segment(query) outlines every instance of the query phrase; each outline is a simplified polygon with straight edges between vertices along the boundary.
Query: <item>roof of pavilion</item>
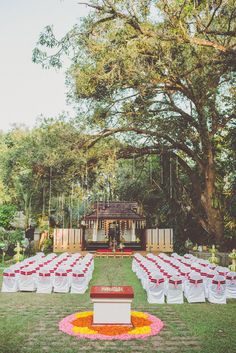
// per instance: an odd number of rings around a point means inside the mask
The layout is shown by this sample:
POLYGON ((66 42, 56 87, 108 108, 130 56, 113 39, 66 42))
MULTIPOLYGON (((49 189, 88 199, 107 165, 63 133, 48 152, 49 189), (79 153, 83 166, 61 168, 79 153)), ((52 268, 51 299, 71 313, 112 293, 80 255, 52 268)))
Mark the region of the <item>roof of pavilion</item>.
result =
POLYGON ((127 202, 123 201, 125 202, 96 202, 94 205, 92 213, 89 214, 84 217, 85 220, 98 220, 96 219, 103 220, 113 220, 111 219, 118 220, 145 220, 145 217, 139 213, 138 212, 139 207, 137 202, 127 202))

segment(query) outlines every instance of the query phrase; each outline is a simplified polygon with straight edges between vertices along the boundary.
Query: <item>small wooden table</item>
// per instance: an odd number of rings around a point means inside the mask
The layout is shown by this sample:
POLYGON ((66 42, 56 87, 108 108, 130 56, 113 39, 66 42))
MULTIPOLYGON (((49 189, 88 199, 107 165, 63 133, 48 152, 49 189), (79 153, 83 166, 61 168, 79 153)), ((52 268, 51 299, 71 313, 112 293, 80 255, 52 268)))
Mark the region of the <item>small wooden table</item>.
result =
POLYGON ((94 309, 93 320, 93 324, 102 325, 106 324, 121 325, 132 325, 131 320, 131 305, 134 294, 132 286, 91 286, 90 296, 93 304, 94 309))

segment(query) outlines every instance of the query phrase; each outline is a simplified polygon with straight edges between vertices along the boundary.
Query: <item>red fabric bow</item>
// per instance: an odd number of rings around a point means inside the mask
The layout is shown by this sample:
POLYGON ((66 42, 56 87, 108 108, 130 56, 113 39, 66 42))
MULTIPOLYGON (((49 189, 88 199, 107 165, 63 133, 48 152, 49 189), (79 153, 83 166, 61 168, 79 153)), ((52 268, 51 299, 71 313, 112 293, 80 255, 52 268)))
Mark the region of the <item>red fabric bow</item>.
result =
POLYGON ((172 284, 174 284, 175 288, 177 288, 177 285, 182 284, 182 280, 175 280, 169 279, 169 283, 172 284))
POLYGON ((203 280, 202 279, 196 280, 190 278, 189 281, 191 283, 195 284, 196 287, 199 283, 203 283, 203 280))
POLYGON ((4 275, 2 276, 11 277, 15 277, 15 273, 12 273, 6 272, 2 274, 4 275))
POLYGON ((37 272, 35 270, 29 271, 22 271, 21 269, 20 274, 23 275, 32 275, 32 274, 37 272))
POLYGON ((49 277, 52 275, 49 273, 39 273, 39 276, 45 277, 49 277))
POLYGON ((67 273, 60 273, 56 272, 55 275, 56 276, 67 276, 67 273))
POLYGON ((159 279, 151 278, 151 282, 154 283, 156 283, 157 286, 161 283, 165 282, 164 281, 164 279, 162 278, 159 279))

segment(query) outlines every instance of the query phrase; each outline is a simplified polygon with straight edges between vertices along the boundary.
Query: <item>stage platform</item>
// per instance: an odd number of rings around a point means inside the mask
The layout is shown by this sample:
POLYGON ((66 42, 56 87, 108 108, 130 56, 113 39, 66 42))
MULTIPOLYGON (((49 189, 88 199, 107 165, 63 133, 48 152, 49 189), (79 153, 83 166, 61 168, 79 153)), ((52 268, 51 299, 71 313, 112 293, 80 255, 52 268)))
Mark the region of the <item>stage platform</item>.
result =
POLYGON ((121 258, 126 257, 131 257, 133 256, 133 252, 131 251, 123 251, 125 252, 119 251, 114 251, 116 252, 110 251, 96 251, 95 254, 96 257, 107 257, 105 258, 113 257, 120 257, 118 258, 123 257, 121 258))
MULTIPOLYGON (((107 242, 85 242, 83 251, 84 250, 92 252, 101 251, 99 250, 111 251, 112 253, 112 249, 109 249, 109 246, 107 242)), ((134 242, 126 242, 124 243, 123 244, 124 248, 123 249, 124 253, 128 249, 133 252, 138 252, 143 250, 141 244, 134 242)))

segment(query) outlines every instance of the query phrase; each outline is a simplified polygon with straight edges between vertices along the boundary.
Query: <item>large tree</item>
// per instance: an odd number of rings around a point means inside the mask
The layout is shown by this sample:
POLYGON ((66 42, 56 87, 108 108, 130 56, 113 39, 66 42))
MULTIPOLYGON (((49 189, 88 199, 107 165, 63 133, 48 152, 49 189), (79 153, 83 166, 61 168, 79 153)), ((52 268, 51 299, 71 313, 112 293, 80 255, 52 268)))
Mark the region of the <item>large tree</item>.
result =
POLYGON ((87 4, 93 11, 83 22, 81 28, 75 27, 61 41, 57 41, 49 27, 40 36, 39 44, 59 48, 58 52, 49 58, 37 48, 34 52, 34 60, 45 64, 60 65, 60 56, 64 49, 73 48, 75 53, 70 71, 76 85, 76 98, 90 108, 85 120, 98 132, 88 142, 87 147, 91 147, 100 139, 116 133, 122 133, 123 139, 128 138, 126 152, 134 154, 155 153, 174 158, 191 183, 183 187, 188 197, 183 197, 183 202, 206 231, 220 242, 224 233, 224 200, 223 191, 225 175, 221 160, 228 157, 223 147, 235 117, 236 45, 236 0, 199 1, 187 0, 158 1, 98 0, 87 4))
POLYGON ((31 130, 16 128, 0 137, 1 150, 0 161, 1 183, 4 193, 0 193, 0 203, 13 203, 20 210, 24 211, 25 216, 25 228, 29 225, 30 218, 37 219, 42 216, 49 217, 58 223, 69 225, 78 221, 78 213, 83 214, 85 206, 89 208, 89 200, 94 193, 97 197, 114 189, 114 173, 113 169, 114 161, 114 152, 110 150, 111 142, 96 144, 96 148, 92 148, 87 151, 80 147, 87 139, 75 125, 62 117, 55 119, 45 119, 40 126, 31 130), (108 185, 103 185, 105 180, 108 185))

